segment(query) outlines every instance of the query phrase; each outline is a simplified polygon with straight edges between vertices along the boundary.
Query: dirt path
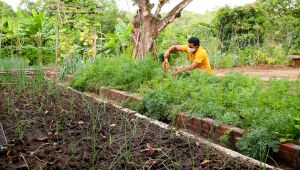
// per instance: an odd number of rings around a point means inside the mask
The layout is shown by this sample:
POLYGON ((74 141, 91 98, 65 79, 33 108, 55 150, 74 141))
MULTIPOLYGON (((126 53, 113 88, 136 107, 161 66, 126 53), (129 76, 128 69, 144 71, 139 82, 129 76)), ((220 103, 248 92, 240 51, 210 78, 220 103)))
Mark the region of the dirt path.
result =
POLYGON ((286 78, 290 80, 294 80, 299 79, 300 73, 300 68, 294 68, 286 66, 271 66, 265 65, 267 66, 246 67, 241 68, 237 67, 232 68, 228 69, 214 69, 213 71, 215 75, 219 76, 223 76, 230 72, 234 71, 235 72, 239 72, 244 73, 251 76, 257 76, 261 78, 263 80, 269 80, 269 78, 280 78, 278 79, 286 78))

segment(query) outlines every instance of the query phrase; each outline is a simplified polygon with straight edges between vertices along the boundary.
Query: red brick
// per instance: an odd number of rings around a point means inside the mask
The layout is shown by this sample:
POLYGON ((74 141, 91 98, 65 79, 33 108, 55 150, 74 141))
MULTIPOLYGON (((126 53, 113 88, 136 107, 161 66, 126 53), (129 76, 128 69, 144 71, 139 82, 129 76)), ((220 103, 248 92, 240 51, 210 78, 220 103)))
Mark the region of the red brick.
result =
POLYGON ((178 113, 176 116, 176 127, 179 128, 184 128, 189 130, 198 135, 200 135, 206 137, 210 137, 213 135, 214 129, 214 121, 213 119, 205 118, 198 118, 186 115, 185 113, 178 113))
POLYGON ((218 137, 218 138, 224 135, 226 133, 224 132, 231 131, 234 127, 235 126, 227 125, 222 125, 217 127, 216 126, 215 133, 216 137, 218 137))
POLYGON ((300 149, 300 145, 296 143, 281 143, 279 146, 280 150, 285 150, 294 154, 299 154, 300 149))
POLYGON ((208 138, 212 137, 214 132, 215 125, 215 121, 213 119, 207 118, 200 118, 201 130, 201 135, 208 138))
POLYGON ((100 90, 100 94, 110 99, 117 100, 121 101, 124 100, 131 102, 140 103, 142 102, 142 98, 136 97, 126 93, 126 92, 118 90, 106 88, 107 87, 101 87, 100 90))
POLYGON ((240 129, 240 128, 235 127, 232 129, 230 143, 233 148, 236 148, 237 139, 241 137, 242 137, 243 133, 244 133, 244 129, 240 129))
POLYGON ((222 125, 217 127, 216 126, 215 131, 214 138, 217 140, 219 140, 221 136, 222 137, 225 133, 225 132, 229 131, 228 138, 229 146, 234 149, 236 149, 236 145, 235 147, 237 140, 237 138, 241 137, 244 131, 245 130, 229 125, 222 125))
MULTIPOLYGON (((198 118, 189 116, 184 113, 179 113, 176 115, 175 126, 178 128, 184 128, 190 130, 196 134, 209 138, 211 137, 215 139, 219 139, 226 131, 230 131, 229 136, 229 146, 234 149, 238 138, 242 136, 245 130, 229 125, 223 125, 216 127, 214 119, 206 118, 198 118)), ((275 153, 275 158, 279 160, 287 163, 292 165, 292 167, 296 169, 300 169, 300 145, 293 143, 284 143, 279 145, 279 152, 275 153)), ((107 88, 103 87, 99 90, 101 94, 109 98, 117 100, 129 100, 135 102, 141 102, 142 99, 130 95, 125 92, 107 88)))
POLYGON ((279 146, 279 151, 274 155, 276 160, 283 162, 290 165, 295 169, 300 169, 300 143, 296 143, 297 142, 293 143, 281 143, 279 146))
POLYGON ((184 113, 179 113, 175 115, 177 116, 176 117, 175 126, 178 128, 188 129, 189 119, 189 117, 184 113))
POLYGON ((197 134, 201 135, 202 124, 200 123, 202 123, 200 119, 200 118, 191 117, 189 123, 190 121, 189 126, 190 124, 189 130, 190 130, 197 134))

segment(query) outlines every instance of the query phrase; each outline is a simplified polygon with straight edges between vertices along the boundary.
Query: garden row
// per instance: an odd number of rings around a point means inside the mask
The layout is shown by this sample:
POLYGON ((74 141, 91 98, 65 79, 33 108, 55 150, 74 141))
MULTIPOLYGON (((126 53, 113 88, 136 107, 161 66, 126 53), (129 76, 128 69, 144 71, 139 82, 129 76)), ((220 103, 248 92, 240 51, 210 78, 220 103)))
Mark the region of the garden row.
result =
POLYGON ((190 116, 215 119, 215 125, 220 125, 225 124, 235 126, 245 130, 242 137, 237 140, 236 146, 239 151, 245 154, 263 161, 268 157, 270 153, 278 151, 278 143, 288 141, 299 142, 300 133, 299 129, 300 121, 300 81, 277 80, 273 79, 267 82, 261 81, 259 78, 251 77, 236 73, 229 74, 221 78, 216 76, 198 72, 186 73, 173 77, 169 73, 162 70, 159 63, 147 58, 139 61, 135 61, 125 57, 117 58, 101 58, 90 65, 86 66, 74 76, 71 85, 77 89, 89 91, 93 89, 98 89, 103 86, 128 91, 144 98, 141 104, 131 106, 140 112, 153 118, 169 122, 173 121, 176 117, 176 113, 185 112, 190 116))
MULTIPOLYGON (((237 142, 243 135, 245 130, 234 126, 228 125, 221 125, 217 124, 215 120, 208 118, 201 118, 187 115, 186 113, 177 113, 173 124, 176 128, 183 129, 190 131, 195 134, 214 141, 230 148, 230 149, 237 150, 236 146, 237 142)), ((300 143, 296 142, 284 142, 279 144, 279 150, 274 153, 270 153, 271 157, 276 159, 275 161, 285 164, 295 169, 300 169, 300 143)), ((102 87, 99 89, 93 89, 92 92, 99 95, 103 98, 108 100, 127 105, 131 103, 137 104, 142 102, 143 99, 126 92, 118 90, 102 87)), ((273 163, 274 160, 263 160, 273 163)))
MULTIPOLYGON (((130 114, 104 103, 100 103, 84 95, 54 84, 44 79, 44 74, 35 74, 29 77, 24 75, 0 75, 0 92, 3 100, 0 100, 0 117, 8 142, 7 149, 0 153, 0 169, 98 169, 261 169, 259 163, 244 157, 236 157, 217 150, 209 144, 195 138, 188 138, 169 128, 163 128, 146 119, 130 114)), ((260 165, 268 169, 273 167, 262 164, 260 165)))

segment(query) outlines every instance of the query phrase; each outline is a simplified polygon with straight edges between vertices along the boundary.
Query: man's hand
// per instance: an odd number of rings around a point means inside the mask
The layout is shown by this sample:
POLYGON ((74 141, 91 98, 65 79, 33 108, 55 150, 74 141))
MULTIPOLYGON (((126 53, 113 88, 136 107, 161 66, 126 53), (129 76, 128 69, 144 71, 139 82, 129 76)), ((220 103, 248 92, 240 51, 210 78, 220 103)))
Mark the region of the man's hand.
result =
POLYGON ((175 68, 175 70, 178 72, 176 73, 186 71, 191 71, 195 69, 199 63, 195 62, 194 61, 191 65, 185 66, 180 66, 175 68))
POLYGON ((183 70, 184 68, 184 66, 179 66, 175 68, 175 71, 179 72, 183 70))
POLYGON ((164 59, 168 58, 170 54, 170 51, 168 50, 166 50, 163 56, 164 56, 164 59))
POLYGON ((190 71, 194 70, 198 64, 197 62, 193 62, 191 65, 185 66, 180 66, 176 67, 174 71, 173 70, 172 75, 175 75, 179 73, 179 72, 190 71))
POLYGON ((167 59, 162 63, 162 68, 167 70, 168 69, 170 68, 170 65, 167 59))
POLYGON ((180 72, 184 70, 185 67, 183 66, 179 66, 175 68, 176 69, 172 71, 172 75, 174 76, 180 72))

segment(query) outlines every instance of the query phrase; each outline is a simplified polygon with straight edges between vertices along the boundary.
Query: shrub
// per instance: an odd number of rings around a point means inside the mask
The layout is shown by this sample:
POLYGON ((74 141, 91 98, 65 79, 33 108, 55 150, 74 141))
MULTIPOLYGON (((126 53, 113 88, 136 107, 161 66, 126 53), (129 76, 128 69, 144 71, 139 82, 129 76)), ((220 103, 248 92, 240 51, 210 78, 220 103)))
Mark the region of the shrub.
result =
POLYGON ((21 69, 28 68, 29 66, 28 62, 27 62, 24 60, 20 58, 12 57, 8 58, 0 58, 0 69, 4 70, 13 69, 21 69))
POLYGON ((81 71, 75 74, 74 78, 72 82, 72 86, 79 89, 86 90, 94 86, 98 87, 103 86, 107 86, 119 89, 127 90, 133 92, 138 91, 139 87, 143 84, 152 79, 156 77, 163 76, 164 72, 161 68, 160 64, 149 57, 136 61, 128 56, 123 56, 115 58, 105 57, 98 58, 92 64, 86 64, 81 71))

